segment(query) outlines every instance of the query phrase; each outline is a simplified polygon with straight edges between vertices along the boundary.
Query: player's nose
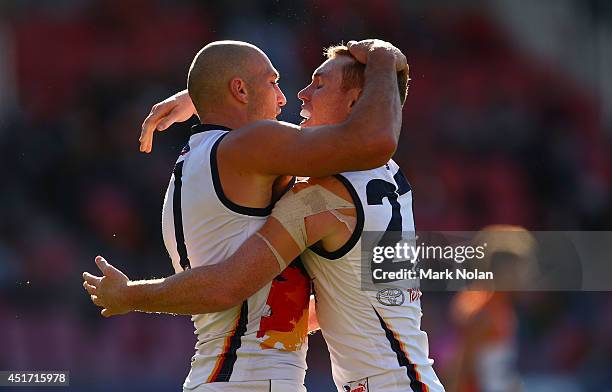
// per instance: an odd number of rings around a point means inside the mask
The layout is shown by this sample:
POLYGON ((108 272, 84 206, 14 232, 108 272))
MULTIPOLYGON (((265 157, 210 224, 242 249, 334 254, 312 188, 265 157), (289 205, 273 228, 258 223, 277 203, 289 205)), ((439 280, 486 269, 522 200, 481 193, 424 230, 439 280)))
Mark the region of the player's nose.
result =
POLYGON ((278 86, 276 87, 277 91, 277 99, 278 105, 282 107, 283 106, 285 105, 287 101, 285 96, 281 89, 278 86))
POLYGON ((309 100, 308 94, 307 96, 308 88, 309 87, 306 87, 304 88, 298 92, 298 99, 303 100, 301 101, 305 102, 309 100))

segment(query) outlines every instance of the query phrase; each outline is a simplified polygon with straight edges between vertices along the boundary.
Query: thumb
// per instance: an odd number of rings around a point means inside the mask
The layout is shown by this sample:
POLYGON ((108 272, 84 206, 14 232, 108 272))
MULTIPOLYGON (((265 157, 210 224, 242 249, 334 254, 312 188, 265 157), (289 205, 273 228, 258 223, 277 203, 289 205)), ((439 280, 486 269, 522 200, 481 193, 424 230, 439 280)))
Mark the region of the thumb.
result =
POLYGON ((95 260, 98 267, 105 277, 107 277, 116 280, 116 279, 128 281, 129 280, 128 276, 118 269, 109 263, 101 256, 97 256, 95 260))
POLYGON ((95 260, 97 266, 104 275, 105 276, 112 276, 123 275, 119 270, 109 263, 101 256, 97 256, 95 260))
POLYGON ((170 119, 168 117, 164 117, 158 124, 156 128, 156 130, 161 131, 163 131, 167 129, 172 123, 170 119))
POLYGON ((110 266, 106 260, 101 256, 96 256, 95 261, 96 264, 100 271, 105 275, 107 270, 110 266))

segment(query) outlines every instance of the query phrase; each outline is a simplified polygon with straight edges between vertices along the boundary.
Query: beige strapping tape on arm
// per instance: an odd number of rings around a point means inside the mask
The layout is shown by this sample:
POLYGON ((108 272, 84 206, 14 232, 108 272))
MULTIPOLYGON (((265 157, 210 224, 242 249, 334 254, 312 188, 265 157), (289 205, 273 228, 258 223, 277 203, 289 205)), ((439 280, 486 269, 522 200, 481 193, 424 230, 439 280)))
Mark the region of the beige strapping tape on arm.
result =
POLYGON ((305 224, 305 218, 322 212, 355 207, 353 203, 346 200, 338 196, 332 192, 317 184, 309 186, 296 192, 291 191, 286 193, 276 204, 272 212, 272 216, 279 221, 292 237, 300 249, 300 251, 305 251, 307 244, 307 236, 305 224))
POLYGON ((356 217, 351 216, 343 214, 335 210, 330 210, 329 212, 333 214, 338 220, 339 221, 345 225, 347 229, 351 232, 353 231, 356 225, 356 217))
POLYGON ((262 239, 271 251, 275 257, 279 265, 280 272, 282 272, 286 267, 288 263, 287 263, 274 247, 265 237, 258 232, 256 232, 255 235, 262 239))

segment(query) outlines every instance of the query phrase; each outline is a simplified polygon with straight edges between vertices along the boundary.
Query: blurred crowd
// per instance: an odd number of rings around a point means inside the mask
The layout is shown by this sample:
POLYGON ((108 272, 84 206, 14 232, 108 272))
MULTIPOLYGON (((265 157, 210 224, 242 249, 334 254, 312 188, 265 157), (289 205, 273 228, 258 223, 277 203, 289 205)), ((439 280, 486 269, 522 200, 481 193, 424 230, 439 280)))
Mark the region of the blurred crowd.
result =
MULTIPOLYGON (((129 0, 56 1, 1 3, 0 8, 0 43, 6 91, 0 116, 0 148, 2 183, 0 222, 0 369, 71 369, 75 382, 96 390, 112 383, 150 390, 177 389, 187 372, 195 339, 188 317, 137 315, 102 321, 81 287, 80 272, 94 270, 93 257, 102 254, 136 279, 172 274, 160 231, 161 204, 173 164, 196 118, 157 135, 151 155, 138 153, 140 125, 152 104, 185 87, 187 69, 196 51, 214 39, 242 39, 261 46, 281 73, 280 85, 289 100, 280 119, 299 122, 297 91, 308 83, 312 71, 322 60, 323 47, 351 39, 380 37, 400 46, 410 61, 411 80, 400 144, 395 157, 413 186, 415 223, 420 230, 477 230, 491 223, 513 224, 536 230, 609 230, 612 222, 612 126, 603 122, 596 96, 558 67, 521 50, 485 6, 416 6, 413 2, 332 0, 279 2, 129 0)), ((517 295, 512 303, 519 374, 533 385, 555 385, 556 391, 610 390, 612 361, 612 296, 607 293, 544 293, 517 295)), ((424 326, 430 335, 431 354, 442 377, 452 378, 459 338, 452 315, 452 293, 424 293, 424 326)), ((308 381, 312 391, 326 390, 331 384, 324 345, 318 335, 313 340, 308 381)))

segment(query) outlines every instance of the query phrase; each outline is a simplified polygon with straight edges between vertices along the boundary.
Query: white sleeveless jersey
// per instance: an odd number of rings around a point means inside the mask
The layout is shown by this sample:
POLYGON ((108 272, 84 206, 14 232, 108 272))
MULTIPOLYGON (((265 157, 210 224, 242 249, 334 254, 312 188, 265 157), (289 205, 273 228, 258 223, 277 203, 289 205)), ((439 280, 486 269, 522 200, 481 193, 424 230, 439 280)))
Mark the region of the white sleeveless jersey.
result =
MULTIPOLYGON (((296 260, 280 275, 239 306, 222 312, 192 316, 197 337, 196 352, 191 361, 191 370, 183 386, 189 390, 203 383, 279 379, 303 381, 305 375, 307 342, 306 337, 310 281, 300 262, 296 260)), ((262 226, 272 208, 248 208, 234 204, 224 196, 218 174, 216 156, 217 146, 229 129, 219 126, 201 124, 194 127, 194 131, 177 162, 165 196, 162 217, 162 227, 164 242, 177 273, 187 268, 218 263, 233 254, 242 243, 262 226)))
POLYGON ((360 238, 362 231, 397 231, 414 232, 411 187, 395 162, 390 160, 386 165, 376 169, 358 172, 348 172, 336 176, 350 192, 355 202, 357 213, 357 223, 355 231, 345 246, 334 253, 312 248, 302 254, 302 260, 313 281, 318 319, 330 353, 333 377, 339 390, 352 390, 352 385, 366 378, 382 374, 397 375, 397 369, 405 368, 405 373, 400 372, 406 381, 398 381, 401 390, 411 390, 400 386, 409 383, 412 391, 444 391, 431 366, 433 361, 428 358, 428 341, 426 333, 420 330, 421 314, 420 291, 407 289, 391 292, 396 300, 391 304, 384 292, 361 291, 361 253, 360 238))

